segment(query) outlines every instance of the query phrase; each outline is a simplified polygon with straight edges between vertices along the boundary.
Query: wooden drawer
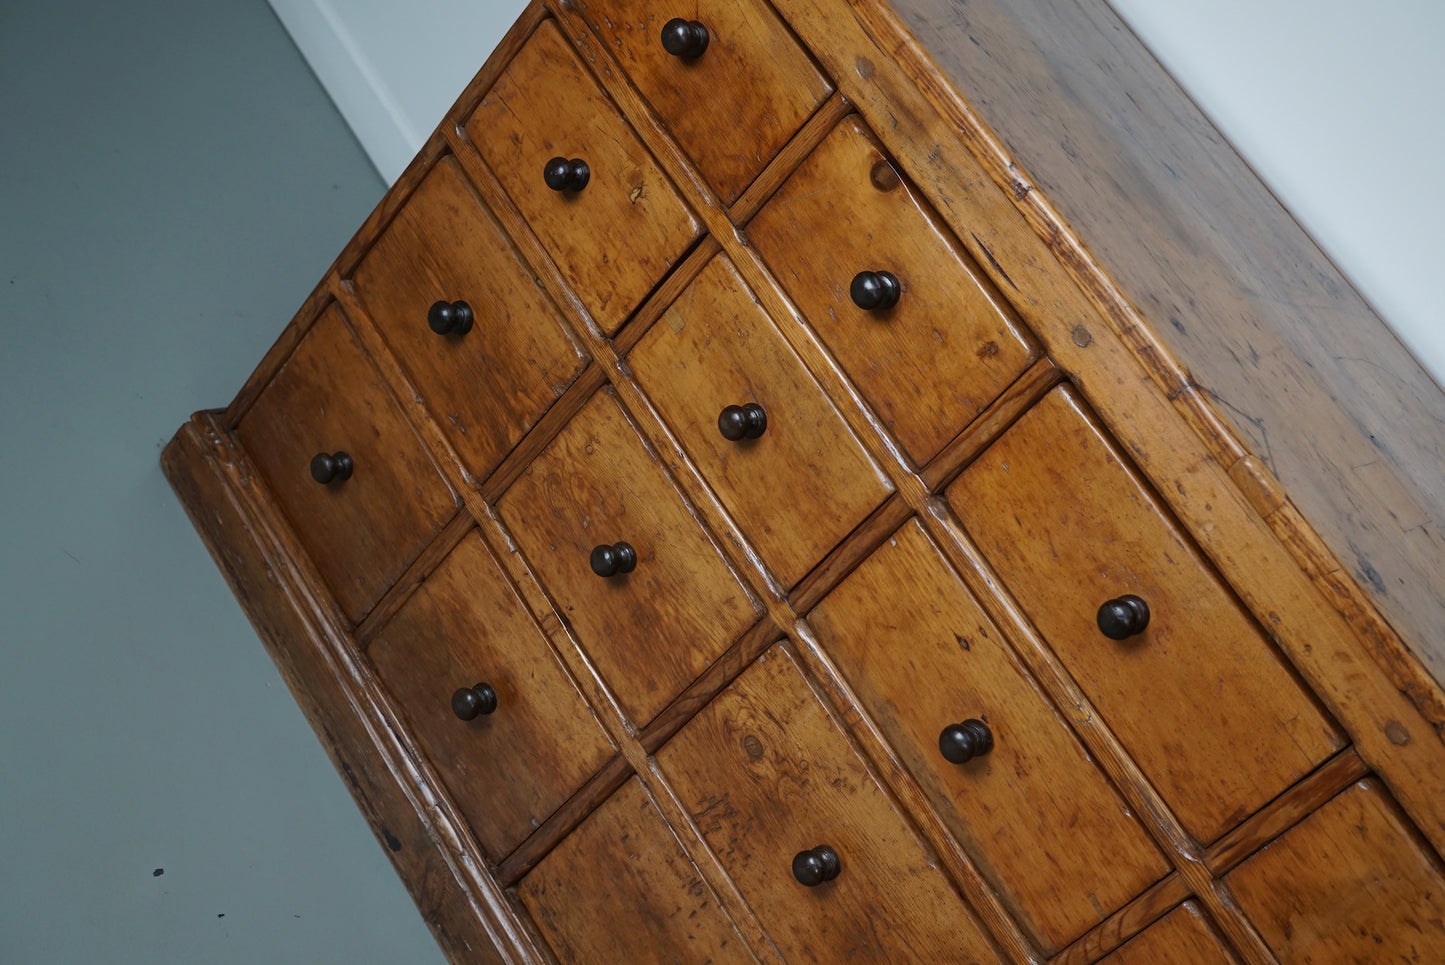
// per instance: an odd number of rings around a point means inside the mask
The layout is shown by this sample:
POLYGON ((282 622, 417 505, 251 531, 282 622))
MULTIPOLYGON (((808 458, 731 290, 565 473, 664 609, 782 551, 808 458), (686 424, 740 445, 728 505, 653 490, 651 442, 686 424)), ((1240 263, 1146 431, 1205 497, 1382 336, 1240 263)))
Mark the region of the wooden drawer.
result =
POLYGON ((631 719, 640 725, 648 722, 757 618, 755 605, 614 400, 609 389, 596 394, 503 496, 498 508, 513 537, 631 719), (634 551, 635 569, 602 577, 590 566, 594 548, 626 542, 634 551))
POLYGON ((704 5, 682 3, 670 8, 637 0, 580 0, 575 6, 616 59, 724 203, 731 205, 830 93, 832 86, 765 0, 725 0, 704 5), (701 26, 708 39, 698 55, 695 32, 676 48, 684 51, 676 56, 663 47, 663 27, 675 18, 701 26))
POLYGON ((892 492, 892 486, 874 464, 724 255, 715 256, 628 357, 634 373, 701 471, 783 586, 791 587, 892 492), (725 407, 761 406, 766 424, 760 436, 731 441, 721 434, 719 419, 725 407))
POLYGON ((915 520, 909 522, 862 564, 807 617, 817 636, 955 835, 1004 902, 1047 954, 1058 950, 1165 875, 1171 868, 1139 825, 915 520), (961 763, 950 763, 940 753, 941 732, 968 719, 985 727, 992 748, 961 763))
POLYGON ((630 0, 536 0, 522 16, 227 409, 196 414, 165 451, 165 470, 452 962, 538 964, 579 961, 957 962, 1268 965, 1402 959, 1442 964, 1445 694, 1410 651, 1445 668, 1445 544, 1432 524, 1445 395, 1422 373, 1133 39, 1102 0, 721 0, 674 10, 630 0), (420 326, 435 301, 471 305, 473 329, 442 336, 420 326), (709 47, 669 54, 661 38, 673 18, 702 23, 709 47), (313 454, 352 453, 352 479, 312 483, 313 454), (462 722, 450 707, 455 691, 499 697, 494 714, 462 722), (988 753, 965 756, 956 734, 988 736, 988 753))
POLYGON ((456 512, 458 501, 414 432, 337 306, 325 310, 241 421, 236 431, 251 459, 260 470, 347 618, 358 623, 456 512), (339 453, 349 455, 352 469, 323 484, 313 477, 313 457, 339 453))
POLYGON ((708 705, 657 753, 657 761, 710 846, 788 962, 970 963, 997 961, 977 922, 823 708, 785 651, 775 646, 708 705), (831 847, 840 859, 840 871, 834 879, 806 888, 793 875, 794 856, 821 846, 831 847))
POLYGON ((845 118, 747 226, 747 234, 786 291, 915 464, 925 464, 1038 356, 1032 337, 907 180, 903 179, 858 118, 845 118), (864 272, 891 272, 902 289, 892 308, 861 309, 849 293, 856 276, 864 272))
POLYGON ((486 476, 581 373, 587 359, 565 330, 559 311, 465 179, 455 158, 443 157, 427 175, 355 271, 354 284, 362 303, 425 401, 428 410, 473 475, 486 476), (433 304, 463 302, 472 312, 469 330, 437 333, 447 320, 428 317, 433 304))
POLYGON ((1234 597, 1066 388, 1056 389, 1003 435, 946 490, 947 500, 1040 631, 1191 835, 1206 843, 1277 795, 1345 744, 1344 736, 1322 713, 1234 597), (1147 629, 1120 641, 1107 638, 1096 623, 1101 605, 1127 595, 1139 596, 1148 606, 1147 629))
POLYGON ((1228 874, 1226 882, 1282 965, 1310 963, 1445 962, 1445 872, 1377 780, 1369 779, 1353 785, 1228 874))
POLYGON ((465 124, 465 129, 599 327, 609 335, 615 332, 650 290, 702 232, 701 224, 563 39, 554 21, 544 21, 507 67, 465 124), (589 176, 581 189, 552 190, 544 180, 544 169, 553 157, 584 161, 589 176))
POLYGON ((571 965, 615 965, 622 962, 650 965, 691 962, 731 965, 755 961, 638 780, 633 777, 552 851, 518 885, 517 894, 561 962, 571 965))
POLYGON ((1100 965, 1237 965, 1237 960, 1223 945, 1195 902, 1189 900, 1100 961, 1100 965))
POLYGON ((366 654, 411 721, 412 728, 489 858, 499 861, 570 797, 615 751, 575 685, 480 538, 473 533, 463 539, 370 644, 366 654), (458 716, 474 712, 454 705, 454 694, 484 684, 494 693, 494 710, 479 706, 469 720, 458 716))

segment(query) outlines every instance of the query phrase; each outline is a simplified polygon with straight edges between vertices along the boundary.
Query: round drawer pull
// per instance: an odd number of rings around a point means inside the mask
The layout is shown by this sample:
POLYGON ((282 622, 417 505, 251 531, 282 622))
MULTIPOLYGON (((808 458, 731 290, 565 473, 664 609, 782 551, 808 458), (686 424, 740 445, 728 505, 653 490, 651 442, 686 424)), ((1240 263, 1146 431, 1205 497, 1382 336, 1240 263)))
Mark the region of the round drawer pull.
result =
POLYGON ((694 59, 702 55, 707 48, 710 38, 709 32, 703 24, 697 21, 688 21, 681 18, 673 18, 663 26, 661 34, 662 45, 668 54, 684 59, 694 59))
POLYGON ((590 170, 586 162, 579 158, 567 159, 559 156, 551 158, 544 166, 543 177, 548 188, 558 192, 579 192, 586 187, 590 179, 590 170))
POLYGON ((310 462, 310 472, 313 479, 317 482, 324 485, 336 480, 344 480, 350 478, 354 469, 352 457, 343 450, 328 454, 324 452, 316 454, 310 462))
POLYGON ((837 877, 841 870, 841 861, 836 851, 828 845, 820 845, 812 849, 803 851, 795 855, 792 862, 792 873, 796 880, 804 886, 813 887, 837 877))
POLYGON ((430 330, 439 335, 451 334, 464 335, 473 327, 473 313, 469 304, 464 301, 448 302, 439 300, 433 303, 428 310, 427 319, 430 330))
POLYGON ((960 723, 946 726, 939 735, 939 749, 944 758, 954 764, 963 764, 974 758, 986 754, 992 749, 994 742, 990 729, 982 720, 971 718, 960 723))
POLYGON ((857 307, 864 310, 886 310, 896 305, 901 295, 901 284, 896 275, 887 271, 864 271, 856 274, 850 285, 850 297, 857 307))
POLYGON ((464 721, 470 721, 481 715, 489 715, 497 709, 498 697, 493 687, 486 683, 477 683, 473 687, 458 689, 451 698, 451 708, 456 717, 464 721))
POLYGON ((610 577, 620 573, 630 573, 637 565, 637 556, 633 547, 624 540, 611 545, 599 545, 592 550, 590 556, 590 565, 593 572, 602 577, 610 577))
POLYGON ((1150 612, 1147 602, 1137 595, 1129 594, 1107 601, 1099 608, 1096 619, 1098 627, 1105 636, 1115 640, 1122 640, 1144 632, 1148 625, 1150 617, 1150 612))
POLYGON ((727 440, 736 442, 746 439, 758 439, 767 429, 767 415, 762 406, 756 403, 748 403, 742 406, 730 405, 722 409, 717 422, 720 433, 727 440))

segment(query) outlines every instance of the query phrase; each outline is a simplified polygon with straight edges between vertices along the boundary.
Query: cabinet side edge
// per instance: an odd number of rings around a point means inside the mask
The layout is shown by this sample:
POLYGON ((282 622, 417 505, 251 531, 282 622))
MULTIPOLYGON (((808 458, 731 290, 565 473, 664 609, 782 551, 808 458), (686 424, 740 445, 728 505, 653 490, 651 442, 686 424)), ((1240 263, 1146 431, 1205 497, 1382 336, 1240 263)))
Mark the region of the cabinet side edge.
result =
POLYGON ((459 965, 526 961, 524 955, 498 951, 515 928, 500 896, 479 895, 457 875, 442 839, 410 801, 401 777, 394 771, 356 710, 347 685, 327 656, 324 634, 296 604, 295 587, 287 585, 294 571, 283 561, 270 559, 258 533, 264 529, 227 471, 227 440, 218 427, 222 412, 198 412, 179 430, 160 456, 163 471, 204 543, 268 651, 373 832, 387 854, 448 960, 459 965))

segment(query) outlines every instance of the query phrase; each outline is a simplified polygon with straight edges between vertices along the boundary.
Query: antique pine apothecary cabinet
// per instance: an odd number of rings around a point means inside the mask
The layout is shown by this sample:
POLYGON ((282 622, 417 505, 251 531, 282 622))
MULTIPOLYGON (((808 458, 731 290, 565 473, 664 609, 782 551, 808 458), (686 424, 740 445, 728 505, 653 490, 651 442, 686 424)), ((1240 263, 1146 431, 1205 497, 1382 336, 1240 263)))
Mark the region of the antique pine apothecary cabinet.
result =
POLYGON ((164 453, 166 472, 450 959, 459 962, 1445 963, 1445 702, 1435 681, 1445 666, 1445 556, 1436 530, 1445 398, 1101 0, 709 0, 673 8, 628 0, 545 0, 530 7, 226 409, 193 416, 164 453))

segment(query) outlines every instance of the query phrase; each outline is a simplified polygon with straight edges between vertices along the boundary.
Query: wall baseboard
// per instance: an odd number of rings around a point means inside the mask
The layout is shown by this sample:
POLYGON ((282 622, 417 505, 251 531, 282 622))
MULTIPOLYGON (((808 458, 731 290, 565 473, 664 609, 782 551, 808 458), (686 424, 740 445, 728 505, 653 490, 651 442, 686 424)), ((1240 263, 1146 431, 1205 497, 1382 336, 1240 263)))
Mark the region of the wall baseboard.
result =
POLYGON ((425 140, 401 106, 393 92, 329 0, 267 0, 379 172, 389 185, 396 180, 425 140))

